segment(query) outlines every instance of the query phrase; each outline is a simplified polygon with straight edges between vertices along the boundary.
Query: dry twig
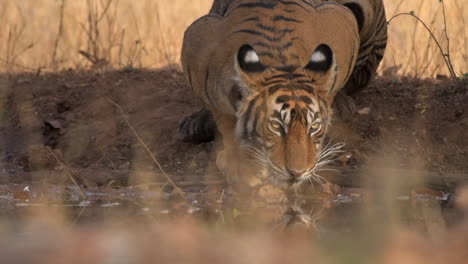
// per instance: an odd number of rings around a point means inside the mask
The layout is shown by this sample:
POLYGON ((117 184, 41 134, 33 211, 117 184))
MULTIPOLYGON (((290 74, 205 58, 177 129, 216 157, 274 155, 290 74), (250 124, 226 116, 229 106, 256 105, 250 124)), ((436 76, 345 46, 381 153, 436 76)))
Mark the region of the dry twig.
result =
POLYGON ((50 147, 47 147, 48 152, 53 156, 56 160, 64 169, 67 174, 71 180, 78 188, 79 193, 82 198, 82 199, 86 199, 86 196, 79 185, 75 179, 73 174, 69 168, 65 165, 53 151, 50 147))
POLYGON ((186 199, 183 190, 178 187, 175 183, 166 173, 154 155, 145 143, 140 137, 125 115, 125 113, 120 105, 115 102, 109 98, 106 99, 112 104, 119 109, 120 112, 122 117, 127 125, 129 127, 136 138, 143 147, 148 154, 167 180, 171 185, 184 200, 186 199))
MULTIPOLYGON (((425 22, 421 20, 418 16, 413 13, 415 12, 403 12, 405 13, 400 13, 395 15, 388 20, 387 24, 390 24, 391 21, 400 16, 409 16, 414 18, 423 25, 423 27, 427 30, 431 37, 435 42, 440 52, 449 71, 450 75, 453 80, 457 80, 457 77, 452 65, 450 57, 450 51, 445 52, 440 43, 431 30, 426 24, 425 22)), ((446 24, 444 24, 445 26, 445 32, 447 32, 446 24)), ((444 13, 444 22, 445 20, 445 11, 444 13)), ((448 35, 446 35, 447 40, 448 39, 448 35)), ((442 0, 442 4, 443 6, 443 2, 442 0)), ((447 48, 449 49, 449 45, 447 48)))

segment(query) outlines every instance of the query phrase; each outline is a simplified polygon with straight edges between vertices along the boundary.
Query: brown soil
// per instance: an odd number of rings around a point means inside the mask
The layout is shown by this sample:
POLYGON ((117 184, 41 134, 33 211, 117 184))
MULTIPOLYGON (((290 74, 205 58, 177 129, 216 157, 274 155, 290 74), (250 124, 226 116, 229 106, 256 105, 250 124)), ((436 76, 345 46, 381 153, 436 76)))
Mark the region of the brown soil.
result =
MULTIPOLYGON (((86 73, 68 72, 39 76, 29 75, 7 76, 0 77, 1 122, 0 137, 3 141, 0 148, 0 183, 22 182, 46 178, 51 182, 59 182, 69 179, 69 173, 78 175, 87 186, 114 184, 123 185, 144 182, 162 182, 166 181, 125 122, 119 110, 110 100, 120 105, 134 128, 173 180, 187 186, 202 180, 215 180, 220 178, 203 178, 210 157, 211 143, 196 145, 177 141, 178 124, 181 119, 199 108, 177 67, 168 67, 157 71, 126 70, 103 73, 86 73)), ((468 181, 468 145, 468 80, 455 83, 447 80, 391 79, 378 79, 370 87, 354 97, 359 111, 350 122, 334 121, 331 134, 334 141, 346 141, 346 152, 339 160, 339 166, 356 171, 384 167, 432 172, 443 179, 457 173, 457 181, 468 181)), ((350 173, 342 177, 359 177, 350 173)), ((343 182, 353 184, 354 180, 343 182)))

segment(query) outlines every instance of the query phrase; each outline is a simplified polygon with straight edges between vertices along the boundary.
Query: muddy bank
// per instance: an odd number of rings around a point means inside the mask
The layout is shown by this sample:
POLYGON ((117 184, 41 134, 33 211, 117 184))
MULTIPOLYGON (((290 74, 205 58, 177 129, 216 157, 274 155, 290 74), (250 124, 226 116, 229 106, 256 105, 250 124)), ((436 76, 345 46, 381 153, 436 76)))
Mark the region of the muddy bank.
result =
MULTIPOLYGON (((46 75, 20 75, 10 78, 0 77, 0 99, 2 114, 0 130, 2 145, 0 152, 0 183, 19 183, 47 178, 49 182, 68 182, 71 174, 77 176, 85 186, 122 185, 166 181, 123 119, 119 110, 111 101, 120 105, 131 124, 171 177, 186 188, 203 183, 222 184, 223 179, 215 172, 211 172, 207 164, 211 156, 211 143, 196 145, 177 141, 177 128, 181 118, 199 108, 179 69, 169 67, 154 71, 127 70, 104 73, 86 73, 68 72, 46 75)), ((330 136, 335 141, 346 142, 345 152, 337 164, 345 172, 331 177, 344 185, 363 185, 362 175, 374 175, 368 178, 380 177, 378 168, 398 169, 398 174, 408 174, 408 178, 418 180, 425 177, 437 179, 439 185, 446 185, 450 188, 468 180, 468 84, 466 80, 457 84, 447 80, 378 79, 368 88, 354 97, 358 110, 350 121, 334 120, 330 136), (430 171, 430 175, 415 175, 417 171, 430 171)))

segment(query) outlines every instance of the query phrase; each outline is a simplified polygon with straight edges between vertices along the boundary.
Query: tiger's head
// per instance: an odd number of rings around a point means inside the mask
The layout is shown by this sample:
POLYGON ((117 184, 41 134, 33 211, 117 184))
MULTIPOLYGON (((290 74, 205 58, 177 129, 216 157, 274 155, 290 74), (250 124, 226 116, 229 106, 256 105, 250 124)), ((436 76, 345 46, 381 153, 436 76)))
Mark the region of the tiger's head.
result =
POLYGON ((234 60, 236 74, 234 77, 236 84, 231 90, 231 98, 237 101, 237 115, 236 134, 243 147, 256 163, 261 165, 274 183, 297 187, 303 182, 322 179, 317 172, 330 162, 332 155, 342 145, 322 145, 324 136, 331 119, 331 105, 336 94, 345 84, 352 70, 358 50, 359 42, 356 24, 350 24, 348 29, 336 22, 334 32, 323 33, 319 29, 309 36, 305 34, 298 42, 293 34, 282 43, 268 46, 258 39, 254 39, 240 46, 234 60), (274 48, 281 45, 289 47, 283 50, 274 48), (343 34, 337 36, 332 34, 343 34))

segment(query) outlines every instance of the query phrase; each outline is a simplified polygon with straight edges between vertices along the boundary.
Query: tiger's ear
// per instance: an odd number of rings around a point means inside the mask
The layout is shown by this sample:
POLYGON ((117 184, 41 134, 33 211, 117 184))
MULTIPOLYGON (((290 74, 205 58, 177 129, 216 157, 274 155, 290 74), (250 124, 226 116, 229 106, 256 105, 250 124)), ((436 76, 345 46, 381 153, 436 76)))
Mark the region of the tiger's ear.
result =
POLYGON ((252 46, 248 45, 244 45, 242 46, 241 46, 237 54, 237 62, 240 69, 244 72, 248 74, 253 73, 263 72, 266 68, 260 60, 260 59, 257 53, 252 46))
POLYGON ((354 15, 351 10, 343 5, 333 2, 326 2, 317 6, 314 13, 308 18, 308 23, 315 26, 307 28, 303 34, 304 38, 308 43, 312 44, 308 51, 311 57, 310 62, 314 65, 307 65, 306 69, 312 68, 316 71, 326 73, 323 78, 323 82, 318 89, 322 93, 331 98, 345 85, 354 67, 357 58, 360 40, 358 29, 358 24, 354 15))
POLYGON ((314 51, 308 63, 305 67, 305 69, 312 71, 318 72, 322 72, 323 73, 328 71, 331 67, 333 63, 333 53, 329 46, 325 44, 320 44, 314 51))
POLYGON ((244 44, 239 48, 235 57, 235 73, 234 79, 237 86, 241 88, 242 94, 245 96, 248 92, 247 86, 251 89, 255 87, 258 87, 258 83, 261 78, 262 74, 267 68, 262 62, 260 57, 253 47, 247 44, 244 44))

